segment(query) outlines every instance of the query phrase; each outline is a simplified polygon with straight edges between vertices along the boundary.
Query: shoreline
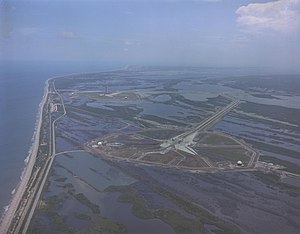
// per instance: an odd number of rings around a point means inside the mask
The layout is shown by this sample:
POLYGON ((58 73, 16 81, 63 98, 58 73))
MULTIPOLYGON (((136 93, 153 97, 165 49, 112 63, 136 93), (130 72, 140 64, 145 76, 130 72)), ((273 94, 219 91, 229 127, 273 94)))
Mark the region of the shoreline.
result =
POLYGON ((35 162, 38 151, 39 146, 40 132, 42 124, 43 114, 43 108, 46 102, 48 96, 49 78, 45 83, 46 85, 44 90, 44 94, 42 100, 39 105, 39 110, 37 116, 37 120, 35 130, 33 136, 33 142, 28 155, 25 159, 25 167, 21 175, 21 179, 14 190, 15 192, 12 197, 8 206, 5 206, 6 210, 3 214, 0 221, 0 233, 7 233, 7 232, 12 221, 15 213, 21 200, 26 189, 27 184, 30 178, 35 162))
POLYGON ((12 221, 15 213, 26 189, 27 184, 30 179, 31 175, 35 162, 39 146, 40 133, 42 122, 42 114, 43 108, 47 99, 49 91, 49 81, 53 79, 75 75, 88 74, 107 72, 114 72, 128 69, 123 67, 121 68, 111 69, 98 71, 94 72, 80 72, 76 73, 64 74, 59 75, 48 78, 45 82, 44 94, 40 103, 36 119, 35 128, 32 139, 32 143, 28 151, 28 156, 24 159, 25 165, 23 171, 21 172, 20 179, 18 183, 14 189, 13 188, 14 193, 11 192, 11 197, 8 205, 2 207, 4 210, 0 218, 0 233, 7 233, 7 232, 12 221))

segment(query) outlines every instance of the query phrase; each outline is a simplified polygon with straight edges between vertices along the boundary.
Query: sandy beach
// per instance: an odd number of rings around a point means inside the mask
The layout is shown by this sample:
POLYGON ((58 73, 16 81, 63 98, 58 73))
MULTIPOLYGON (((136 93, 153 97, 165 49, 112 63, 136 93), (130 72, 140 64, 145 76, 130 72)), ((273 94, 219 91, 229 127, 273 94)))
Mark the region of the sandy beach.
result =
POLYGON ((0 225, 0 233, 7 233, 10 224, 13 219, 15 213, 24 193, 26 189, 27 184, 30 178, 35 162, 39 146, 40 132, 41 129, 43 116, 42 115, 43 108, 46 102, 48 95, 48 88, 49 84, 47 79, 43 98, 42 101, 39 106, 36 129, 35 130, 33 143, 29 160, 23 173, 22 174, 22 178, 17 187, 6 212, 3 215, 0 225))

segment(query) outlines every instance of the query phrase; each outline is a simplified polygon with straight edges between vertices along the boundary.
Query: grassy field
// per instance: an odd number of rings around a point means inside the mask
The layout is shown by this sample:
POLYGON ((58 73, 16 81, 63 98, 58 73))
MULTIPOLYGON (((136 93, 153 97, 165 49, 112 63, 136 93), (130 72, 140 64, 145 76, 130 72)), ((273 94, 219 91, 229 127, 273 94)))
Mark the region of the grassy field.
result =
POLYGON ((220 145, 238 145, 237 142, 236 142, 230 138, 222 135, 214 134, 206 134, 201 140, 200 142, 203 144, 220 145))
POLYGON ((214 161, 227 161, 234 162, 234 163, 240 160, 245 163, 249 161, 249 156, 248 158, 245 154, 246 151, 242 148, 237 148, 231 149, 218 147, 214 148, 202 147, 197 147, 197 152, 198 152, 202 153, 200 154, 207 157, 211 160, 214 161))

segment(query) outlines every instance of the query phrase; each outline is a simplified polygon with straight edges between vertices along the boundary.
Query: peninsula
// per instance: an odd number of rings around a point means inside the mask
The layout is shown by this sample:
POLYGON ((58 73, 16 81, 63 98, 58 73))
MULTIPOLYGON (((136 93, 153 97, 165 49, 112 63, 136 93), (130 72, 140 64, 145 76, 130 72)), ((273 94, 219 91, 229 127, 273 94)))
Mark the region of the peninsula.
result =
MULTIPOLYGON (((214 186, 214 181, 225 189, 231 175, 246 176, 245 180, 253 180, 252 175, 258 176, 262 182, 274 177, 299 179, 296 167, 283 161, 269 161, 270 157, 263 156, 259 149, 265 145, 245 136, 245 132, 239 135, 230 128, 219 130, 224 124, 239 121, 247 124, 251 121, 256 121, 250 130, 259 131, 263 123, 289 127, 299 125, 295 122, 287 123, 286 118, 278 119, 265 113, 260 114, 258 105, 248 101, 249 92, 236 88, 238 82, 231 81, 226 85, 227 80, 199 79, 199 71, 174 69, 142 68, 129 69, 107 72, 72 75, 47 80, 44 95, 40 105, 37 124, 31 154, 22 179, 16 190, 8 210, 1 221, 0 233, 11 233, 42 232, 46 230, 50 232, 64 231, 70 234, 78 229, 68 226, 76 220, 81 222, 80 229, 88 231, 113 230, 118 234, 130 229, 130 223, 106 211, 95 197, 115 196, 116 192, 120 195, 117 202, 127 202, 132 203, 133 220, 139 224, 139 219, 160 220, 159 229, 165 233, 182 230, 193 232, 208 231, 211 225, 216 229, 234 233, 247 230, 252 226, 250 221, 240 220, 233 222, 231 217, 226 216, 228 207, 216 212, 218 203, 200 204, 194 196, 198 194, 199 188, 188 195, 183 188, 177 192, 177 183, 188 191, 202 179, 213 182, 204 182, 214 186), (61 213, 61 204, 66 204, 70 209, 74 209, 74 216, 66 217, 61 213), (52 225, 44 224, 38 217, 46 217, 52 225), (236 85, 234 90, 228 85, 236 85), (220 174, 227 182, 223 183, 220 174), (80 163, 80 167, 71 167, 80 163), (163 198, 166 202, 157 202, 163 198), (152 196, 159 200, 151 200, 152 196)), ((298 189, 277 181, 283 189, 298 194, 298 189)), ((293 158, 295 152, 280 150, 293 158)), ((241 185, 240 190, 249 195, 249 191, 241 185)), ((256 91, 253 97, 266 98, 258 95, 256 91)), ((118 204, 109 200, 112 207, 118 204)), ((269 212, 269 207, 264 207, 265 212, 269 212)))

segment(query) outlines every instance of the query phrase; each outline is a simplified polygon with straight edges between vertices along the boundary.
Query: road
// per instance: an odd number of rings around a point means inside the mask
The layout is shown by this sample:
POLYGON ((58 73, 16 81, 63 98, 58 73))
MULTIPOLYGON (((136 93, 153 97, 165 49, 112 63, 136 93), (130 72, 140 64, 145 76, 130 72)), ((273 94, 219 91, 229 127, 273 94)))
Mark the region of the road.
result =
POLYGON ((59 96, 63 107, 63 114, 54 120, 51 125, 50 130, 51 134, 50 141, 50 157, 45 164, 46 166, 44 170, 44 174, 42 175, 42 179, 41 183, 36 183, 38 184, 36 192, 32 205, 25 213, 24 211, 23 217, 25 217, 27 213, 29 217, 27 217, 23 227, 22 233, 24 234, 26 233, 38 202, 44 186, 47 180, 49 172, 51 168, 55 158, 56 154, 55 132, 55 126, 56 122, 64 116, 66 115, 66 111, 62 96, 60 94, 56 89, 55 85, 53 80, 53 89, 55 93, 59 96))
MULTIPOLYGON (((123 157, 119 157, 115 155, 109 154, 108 152, 104 153, 111 159, 121 160, 125 160, 129 162, 141 164, 145 164, 150 165, 148 164, 163 166, 161 167, 166 167, 172 163, 176 163, 176 168, 185 168, 178 165, 187 157, 180 152, 186 152, 193 155, 198 156, 198 153, 191 147, 195 144, 193 139, 200 133, 198 132, 204 131, 212 125, 218 121, 225 115, 238 105, 241 104, 239 100, 234 99, 231 103, 222 109, 216 112, 211 116, 195 126, 191 129, 167 140, 163 141, 160 145, 161 149, 157 151, 153 152, 142 153, 138 158, 131 157, 124 159, 123 157), (154 153, 162 153, 160 152, 166 153, 171 150, 175 150, 176 153, 182 157, 182 159, 178 161, 178 159, 172 161, 167 164, 162 163, 158 162, 154 162, 144 161, 143 159, 146 155, 154 153)), ((213 168, 214 166, 206 157, 200 157, 208 167, 204 170, 207 171, 207 168, 213 168)), ((86 150, 93 152, 97 154, 91 145, 86 150)), ((153 140, 158 140, 148 137, 153 140)), ((104 141, 105 137, 101 140, 104 141)), ((145 138, 144 134, 142 138, 145 138)), ((251 148, 251 152, 255 152, 252 150, 251 148)), ((248 148, 250 147, 244 146, 248 148)), ((188 168, 189 170, 192 168, 188 168)))
POLYGON ((34 138, 34 141, 32 151, 27 165, 24 173, 22 179, 17 187, 16 192, 9 206, 8 210, 4 216, 3 220, 1 220, 0 231, 0 233, 7 233, 12 222, 19 208, 18 208, 21 203, 23 195, 25 192, 27 188, 27 186, 31 178, 31 176, 34 166, 36 158, 38 151, 40 135, 41 128, 42 124, 42 120, 43 108, 47 100, 48 96, 48 82, 46 82, 46 85, 44 95, 39 107, 39 112, 38 123, 34 138))
POLYGON ((197 125, 191 130, 183 133, 168 140, 164 142, 160 145, 161 147, 167 149, 173 148, 195 155, 197 155, 197 151, 196 153, 191 147, 193 144, 193 140, 200 131, 203 131, 219 120, 221 118, 233 109, 240 104, 240 100, 233 100, 230 104, 221 110, 215 113, 210 117, 197 125))

